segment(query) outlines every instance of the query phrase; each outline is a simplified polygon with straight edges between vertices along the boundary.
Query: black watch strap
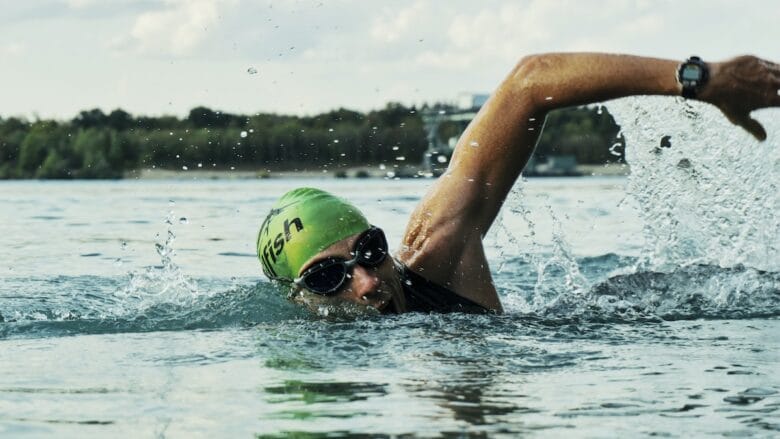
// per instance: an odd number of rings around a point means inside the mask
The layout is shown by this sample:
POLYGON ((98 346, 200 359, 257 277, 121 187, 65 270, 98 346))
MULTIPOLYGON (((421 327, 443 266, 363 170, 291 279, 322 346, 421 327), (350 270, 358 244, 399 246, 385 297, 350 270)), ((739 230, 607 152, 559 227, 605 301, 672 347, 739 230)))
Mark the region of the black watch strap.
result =
POLYGON ((682 96, 687 99, 696 98, 698 92, 702 86, 706 84, 709 77, 709 67, 697 56, 692 56, 678 66, 677 79, 682 86, 682 96))

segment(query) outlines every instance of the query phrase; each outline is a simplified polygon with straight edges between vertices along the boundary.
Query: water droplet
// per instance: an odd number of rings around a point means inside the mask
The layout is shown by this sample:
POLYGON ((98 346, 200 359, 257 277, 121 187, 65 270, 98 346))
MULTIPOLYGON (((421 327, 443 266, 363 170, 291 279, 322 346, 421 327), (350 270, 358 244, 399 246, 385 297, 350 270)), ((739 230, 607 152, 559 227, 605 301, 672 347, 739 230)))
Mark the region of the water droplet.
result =
POLYGON ((400 161, 405 161, 405 156, 397 156, 395 159, 395 160, 400 161))
POLYGON ((202 168, 203 164, 202 166, 202 163, 198 163, 198 168, 202 168))
POLYGON ((329 128, 328 131, 328 132, 332 132, 335 130, 333 128, 329 128))
POLYGON ((388 178, 392 178, 395 177, 395 172, 391 171, 388 171, 386 174, 386 175, 388 178))
POLYGON ((392 149, 394 151, 396 151, 400 148, 397 146, 393 146, 392 149))
POLYGON ((406 285, 410 286, 412 285, 412 281, 408 279, 407 279, 404 281, 406 285))
POLYGON ((334 139, 333 142, 337 144, 338 142, 339 144, 339 139, 334 139))
POLYGON ((241 131, 240 133, 240 137, 242 138, 246 138, 248 134, 247 131, 241 131))
POLYGON ((550 101, 554 98, 552 96, 548 96, 546 97, 545 98, 546 101, 550 101))
POLYGON ((471 147, 478 147, 479 145, 480 144, 476 141, 472 141, 469 143, 471 147))
POLYGON ((379 167, 380 170, 384 170, 386 169, 386 165, 384 164, 380 164, 379 167))
POLYGON ((183 217, 179 218, 179 223, 182 224, 188 224, 189 221, 188 220, 186 217, 183 217))
POLYGON ((447 113, 444 111, 446 110, 439 110, 438 114, 442 115, 447 113))
POLYGON ((447 162, 447 157, 443 155, 438 155, 437 158, 438 163, 442 163, 442 164, 447 162))
POLYGON ((251 75, 257 74, 258 72, 258 70, 254 67, 250 67, 247 69, 247 73, 251 75))
POLYGON ((182 170, 187 171, 188 169, 188 167, 186 166, 182 166, 182 170))

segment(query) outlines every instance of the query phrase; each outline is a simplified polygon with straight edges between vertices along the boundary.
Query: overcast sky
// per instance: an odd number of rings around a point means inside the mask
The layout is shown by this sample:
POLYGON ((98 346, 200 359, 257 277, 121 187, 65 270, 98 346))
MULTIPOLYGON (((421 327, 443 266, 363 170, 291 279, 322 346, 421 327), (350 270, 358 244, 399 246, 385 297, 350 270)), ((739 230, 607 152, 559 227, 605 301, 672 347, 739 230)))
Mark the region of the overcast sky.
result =
POLYGON ((82 110, 97 107, 107 111, 120 107, 134 114, 183 116, 197 104, 236 113, 274 112, 312 114, 340 107, 363 110, 383 107, 388 100, 412 104, 445 100, 454 101, 459 92, 490 92, 519 57, 539 51, 613 51, 681 59, 695 53, 710 61, 747 52, 780 60, 780 0, 761 1, 541 0, 385 0, 280 0, 266 1, 230 0, 0 0, 0 115, 69 119, 82 110))

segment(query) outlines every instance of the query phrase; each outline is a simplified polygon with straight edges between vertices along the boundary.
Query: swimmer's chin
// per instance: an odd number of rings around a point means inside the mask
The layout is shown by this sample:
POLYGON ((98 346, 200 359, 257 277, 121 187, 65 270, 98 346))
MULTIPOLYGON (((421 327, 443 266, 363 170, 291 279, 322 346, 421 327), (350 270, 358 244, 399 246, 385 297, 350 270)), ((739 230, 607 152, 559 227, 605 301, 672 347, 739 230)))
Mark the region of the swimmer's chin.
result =
POLYGON ((382 314, 380 310, 374 307, 346 302, 341 304, 321 305, 314 310, 318 316, 333 319, 346 319, 351 320, 357 318, 361 318, 379 316, 382 314))
POLYGON ((292 297, 293 301, 305 307, 314 314, 321 317, 341 319, 340 318, 352 319, 360 317, 377 316, 381 315, 383 310, 388 308, 390 299, 371 302, 360 304, 332 297, 325 297, 304 292, 300 292, 292 297))

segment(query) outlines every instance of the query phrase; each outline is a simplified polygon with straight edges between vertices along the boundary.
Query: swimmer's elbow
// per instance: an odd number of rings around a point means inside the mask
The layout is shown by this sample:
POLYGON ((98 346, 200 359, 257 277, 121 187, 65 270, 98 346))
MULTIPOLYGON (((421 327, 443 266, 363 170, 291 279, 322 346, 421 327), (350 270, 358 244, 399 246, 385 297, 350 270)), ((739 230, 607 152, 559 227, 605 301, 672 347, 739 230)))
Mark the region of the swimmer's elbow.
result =
POLYGON ((511 71, 505 82, 509 92, 518 99, 520 99, 529 105, 534 108, 535 112, 546 110, 546 102, 544 98, 545 93, 548 93, 549 81, 549 73, 553 67, 556 55, 552 54, 533 54, 522 57, 515 65, 511 71))

